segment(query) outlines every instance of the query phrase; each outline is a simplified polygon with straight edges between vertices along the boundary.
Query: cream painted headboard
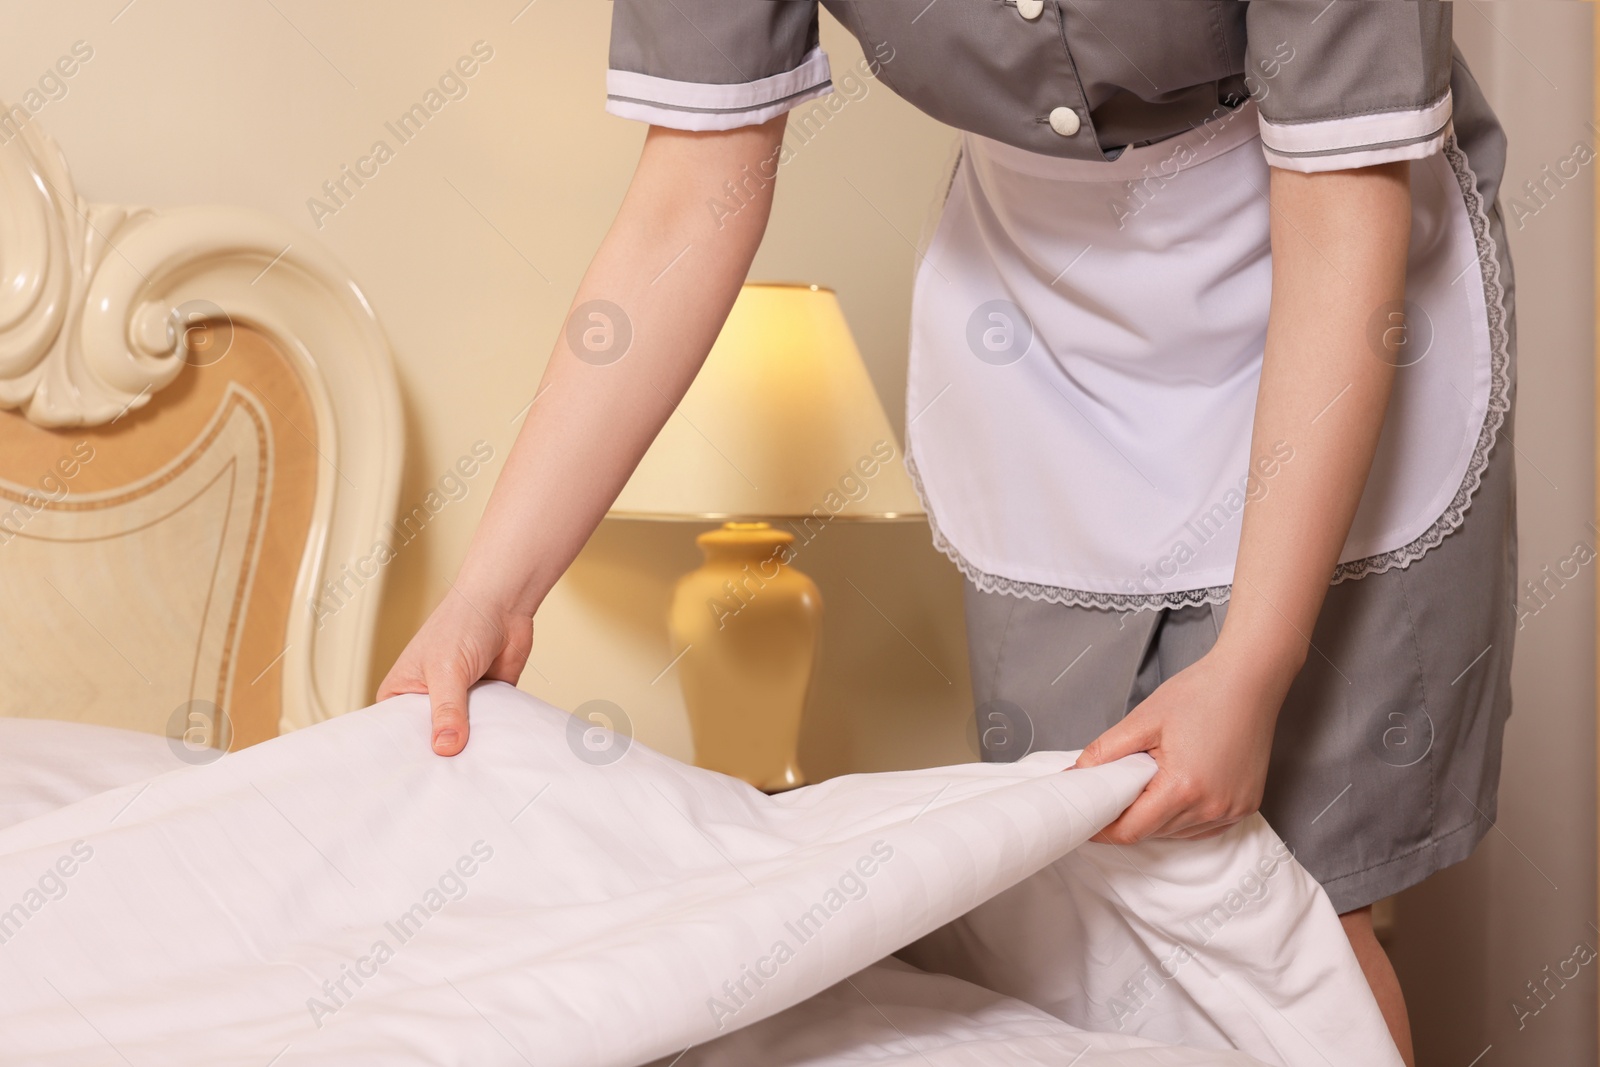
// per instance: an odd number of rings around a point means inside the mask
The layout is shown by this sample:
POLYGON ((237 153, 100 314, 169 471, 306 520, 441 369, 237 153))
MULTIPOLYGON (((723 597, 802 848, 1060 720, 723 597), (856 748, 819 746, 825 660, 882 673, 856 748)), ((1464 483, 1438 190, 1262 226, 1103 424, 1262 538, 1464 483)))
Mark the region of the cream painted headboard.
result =
POLYGON ((347 272, 309 236, 269 216, 219 206, 158 211, 88 203, 78 196, 60 149, 29 122, 0 147, 0 588, 0 715, 59 718, 169 734, 202 726, 208 744, 237 748, 366 704, 372 639, 384 574, 354 572, 346 562, 371 560, 396 507, 403 443, 400 405, 388 344, 369 304, 347 272))

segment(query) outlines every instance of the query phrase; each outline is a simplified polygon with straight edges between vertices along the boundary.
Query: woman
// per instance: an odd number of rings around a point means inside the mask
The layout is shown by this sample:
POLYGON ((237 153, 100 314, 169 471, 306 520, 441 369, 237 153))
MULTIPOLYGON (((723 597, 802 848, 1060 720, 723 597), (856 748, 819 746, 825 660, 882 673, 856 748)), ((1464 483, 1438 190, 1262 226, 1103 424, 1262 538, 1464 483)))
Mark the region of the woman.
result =
MULTIPOLYGON (((964 572, 974 687, 987 759, 1086 746, 1080 766, 1148 750, 1160 767, 1141 798, 1101 836, 1109 842, 1218 835, 1258 807, 1327 890, 1407 1062, 1411 1038, 1397 980, 1372 931, 1371 904, 1468 855, 1493 820, 1513 633, 1510 266, 1495 198, 1504 164, 1504 135, 1451 43, 1448 4, 1275 0, 875 0, 825 5, 861 41, 873 75, 965 135, 938 232, 918 273, 907 406, 907 462, 928 507, 936 543, 964 572)), ((831 86, 818 40, 818 1, 616 0, 607 109, 651 124, 636 176, 573 304, 583 323, 601 300, 626 314, 634 340, 621 362, 580 351, 581 328, 562 337, 455 586, 385 679, 381 693, 431 693, 435 752, 454 755, 467 743, 466 687, 481 677, 516 681, 530 650, 532 614, 587 538, 694 376, 734 299, 765 229, 789 110, 810 108, 831 86)))

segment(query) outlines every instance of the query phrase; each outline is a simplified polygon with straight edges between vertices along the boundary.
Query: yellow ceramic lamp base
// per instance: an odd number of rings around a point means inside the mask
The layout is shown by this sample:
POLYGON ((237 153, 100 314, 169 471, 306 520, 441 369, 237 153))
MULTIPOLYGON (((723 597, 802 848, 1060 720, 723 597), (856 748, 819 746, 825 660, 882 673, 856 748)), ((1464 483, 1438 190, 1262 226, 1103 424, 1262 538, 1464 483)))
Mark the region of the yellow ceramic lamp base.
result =
POLYGON ((806 784, 796 758, 802 715, 815 664, 821 623, 821 596, 816 584, 786 561, 793 559, 793 536, 763 523, 729 523, 696 538, 706 557, 703 566, 679 579, 668 619, 675 653, 683 654, 678 666, 699 766, 736 776, 770 793, 806 784))

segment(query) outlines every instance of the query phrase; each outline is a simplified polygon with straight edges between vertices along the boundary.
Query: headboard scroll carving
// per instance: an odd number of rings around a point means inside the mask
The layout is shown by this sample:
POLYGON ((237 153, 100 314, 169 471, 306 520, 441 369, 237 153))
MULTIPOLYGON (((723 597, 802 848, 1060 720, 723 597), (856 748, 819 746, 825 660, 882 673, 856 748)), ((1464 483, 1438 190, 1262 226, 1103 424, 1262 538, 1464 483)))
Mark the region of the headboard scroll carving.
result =
POLYGON ((147 402, 150 394, 173 381, 186 360, 183 331, 170 329, 153 297, 162 280, 128 258, 122 247, 137 232, 146 231, 139 244, 168 252, 167 263, 184 258, 184 234, 151 210, 89 203, 77 194, 59 147, 30 123, 0 156, 0 407, 21 408, 30 420, 45 426, 99 425, 147 402), (113 346, 93 343, 108 334, 123 336, 113 346))

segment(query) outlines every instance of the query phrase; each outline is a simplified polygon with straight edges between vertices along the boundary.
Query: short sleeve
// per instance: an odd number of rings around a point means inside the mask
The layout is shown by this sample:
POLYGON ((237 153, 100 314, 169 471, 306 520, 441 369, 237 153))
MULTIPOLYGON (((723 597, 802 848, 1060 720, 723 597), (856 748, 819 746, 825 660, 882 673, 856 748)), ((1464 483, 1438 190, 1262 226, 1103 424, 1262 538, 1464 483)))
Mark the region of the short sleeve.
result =
POLYGON ((614 115, 684 130, 725 130, 765 122, 832 89, 829 62, 819 43, 818 0, 614 0, 606 110, 614 115))
POLYGON ((1450 4, 1435 0, 1250 0, 1247 12, 1247 82, 1258 103, 1262 143, 1270 165, 1306 173, 1360 167, 1424 157, 1439 151, 1450 129, 1452 104, 1449 86, 1453 59, 1450 4))

